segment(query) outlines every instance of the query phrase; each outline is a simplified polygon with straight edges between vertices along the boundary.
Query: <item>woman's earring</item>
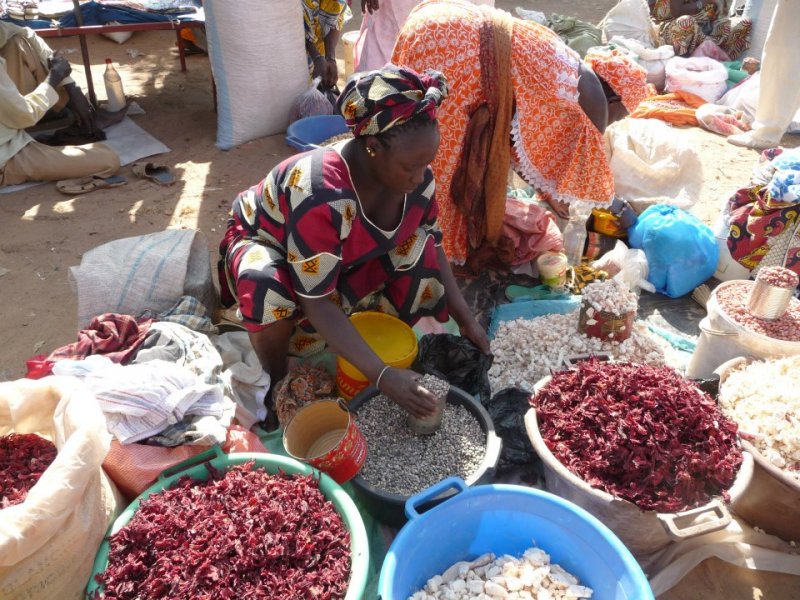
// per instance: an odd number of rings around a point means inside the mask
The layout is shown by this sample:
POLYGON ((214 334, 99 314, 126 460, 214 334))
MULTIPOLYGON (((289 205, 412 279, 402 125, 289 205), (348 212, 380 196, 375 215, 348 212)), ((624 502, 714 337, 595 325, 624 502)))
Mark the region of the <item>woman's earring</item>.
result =
POLYGON ((367 147, 366 151, 369 157, 374 158, 376 154, 374 149, 367 147))

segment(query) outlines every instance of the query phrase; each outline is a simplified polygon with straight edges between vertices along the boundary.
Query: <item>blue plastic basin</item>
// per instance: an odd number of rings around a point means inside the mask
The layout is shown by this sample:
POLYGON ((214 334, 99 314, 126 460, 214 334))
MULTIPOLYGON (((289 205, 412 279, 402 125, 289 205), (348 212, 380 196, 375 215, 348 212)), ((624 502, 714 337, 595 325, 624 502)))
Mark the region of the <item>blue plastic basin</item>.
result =
POLYGON ((302 152, 313 150, 320 143, 334 136, 342 134, 348 131, 344 118, 340 115, 322 115, 308 117, 297 120, 288 127, 285 140, 288 145, 302 152))
POLYGON ((581 583, 595 590, 591 600, 654 600, 646 577, 632 555, 622 543, 606 526, 579 507, 554 495, 531 488, 511 485, 490 485, 468 488, 459 478, 450 478, 407 500, 406 507, 409 522, 399 533, 389 550, 382 567, 379 583, 379 599, 384 600, 406 600, 433 576, 441 573, 457 561, 473 559, 488 552, 521 556, 526 549, 535 546, 547 552, 553 561, 580 579, 581 583), (457 489, 460 493, 420 516, 414 508, 449 489, 457 489))

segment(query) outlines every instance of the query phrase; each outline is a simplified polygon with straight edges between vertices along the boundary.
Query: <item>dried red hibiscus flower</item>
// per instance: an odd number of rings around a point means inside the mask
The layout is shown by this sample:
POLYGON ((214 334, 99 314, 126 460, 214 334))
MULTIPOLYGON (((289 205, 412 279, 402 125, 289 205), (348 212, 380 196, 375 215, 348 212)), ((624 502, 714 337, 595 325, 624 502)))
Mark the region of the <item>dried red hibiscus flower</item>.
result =
POLYGON ((723 415, 712 398, 684 379, 673 369, 625 363, 609 364, 592 360, 580 363, 576 370, 556 372, 549 383, 532 399, 543 439, 558 460, 587 483, 633 503, 642 509, 663 512, 674 512, 703 505, 717 494, 727 498, 727 489, 732 485, 742 461, 742 454, 737 438, 737 425, 723 415))
POLYGON ((19 434, 14 433, 4 436, 0 436, 0 510, 24 502, 30 489, 35 485, 45 471, 55 459, 58 451, 53 443, 35 434, 19 434))
POLYGON ((339 599, 345 596, 350 574, 350 535, 332 504, 326 500, 313 476, 270 475, 250 462, 233 467, 224 474, 212 470, 212 477, 204 483, 184 476, 170 489, 144 500, 129 523, 110 538, 109 566, 95 578, 105 587, 98 597, 130 600, 161 599, 217 600, 246 598, 273 599, 339 599))

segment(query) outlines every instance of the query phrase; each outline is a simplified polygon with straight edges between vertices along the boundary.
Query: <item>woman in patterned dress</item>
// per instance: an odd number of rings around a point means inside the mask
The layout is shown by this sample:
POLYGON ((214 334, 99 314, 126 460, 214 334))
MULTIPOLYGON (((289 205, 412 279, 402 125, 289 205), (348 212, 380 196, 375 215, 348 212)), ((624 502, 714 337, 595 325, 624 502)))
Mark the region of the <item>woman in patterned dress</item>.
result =
POLYGON ((392 63, 415 69, 432 68, 442 72, 450 83, 450 94, 439 114, 441 137, 439 153, 432 164, 438 187, 439 220, 444 236, 444 249, 452 261, 461 264, 488 247, 501 248, 507 176, 510 166, 550 201, 559 214, 566 215, 568 203, 587 203, 595 207, 609 204, 613 198, 613 177, 604 151, 603 133, 608 123, 630 112, 646 95, 646 73, 636 63, 620 53, 599 58, 597 65, 614 62, 615 81, 604 81, 550 30, 533 22, 516 19, 504 11, 475 5, 461 0, 425 0, 411 13, 396 43, 392 63), (490 123, 488 132, 480 123, 490 123), (484 167, 487 173, 475 176, 484 167))
POLYGON ((338 78, 338 69, 336 61, 336 49, 344 22, 348 4, 346 0, 302 0, 304 15, 305 42, 309 65, 313 78, 320 77, 325 88, 332 88, 336 85, 338 78))
POLYGON ((727 54, 730 60, 734 60, 743 52, 749 48, 752 22, 749 18, 728 18, 729 0, 648 0, 652 18, 659 27, 659 35, 661 43, 673 46, 676 56, 690 56, 700 44, 707 40, 711 40, 727 54))
POLYGON ((490 351, 487 336, 475 320, 457 286, 441 244, 431 164, 440 143, 435 111, 447 92, 445 80, 434 71, 421 75, 409 70, 388 67, 349 81, 337 104, 356 138, 295 156, 281 163, 260 183, 241 193, 234 202, 228 229, 220 247, 220 276, 223 304, 230 306, 238 299, 239 314, 260 360, 275 384, 287 373, 287 355, 308 355, 325 345, 354 365, 386 395, 411 413, 422 416, 433 410, 434 397, 417 386, 417 375, 412 371, 387 367, 363 340, 346 316, 356 310, 370 308, 394 315, 411 325, 425 315, 445 323, 451 314, 465 335, 484 352, 490 351))

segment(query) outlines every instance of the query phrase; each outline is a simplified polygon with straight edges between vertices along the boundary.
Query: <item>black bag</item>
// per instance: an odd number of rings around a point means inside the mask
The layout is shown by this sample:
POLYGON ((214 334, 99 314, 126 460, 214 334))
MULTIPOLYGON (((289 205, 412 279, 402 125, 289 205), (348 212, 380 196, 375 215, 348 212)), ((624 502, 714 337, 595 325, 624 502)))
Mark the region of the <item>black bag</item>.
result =
POLYGON ((449 334, 427 334, 420 339, 418 356, 411 368, 417 372, 434 375, 443 379, 473 396, 479 395, 482 403, 490 398, 491 392, 488 376, 488 371, 492 363, 493 356, 484 354, 467 338, 449 334))

